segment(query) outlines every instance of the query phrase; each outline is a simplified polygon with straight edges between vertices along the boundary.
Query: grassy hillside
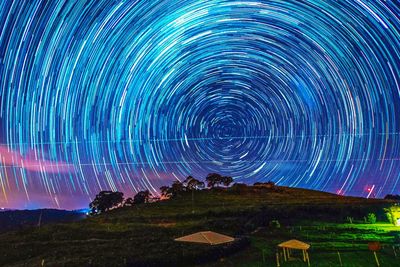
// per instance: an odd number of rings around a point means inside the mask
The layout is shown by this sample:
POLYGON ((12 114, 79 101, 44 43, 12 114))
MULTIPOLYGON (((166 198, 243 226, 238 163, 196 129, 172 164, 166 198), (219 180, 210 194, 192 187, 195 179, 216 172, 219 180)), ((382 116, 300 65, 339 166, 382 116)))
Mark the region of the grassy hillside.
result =
MULTIPOLYGON (((190 193, 183 195, 177 199, 117 209, 104 214, 73 223, 49 225, 40 228, 34 228, 0 234, 0 266, 180 266, 203 264, 217 266, 246 266, 273 266, 276 242, 295 237, 310 241, 336 237, 343 239, 332 239, 334 244, 348 242, 343 238, 351 227, 336 231, 341 234, 331 236, 333 229, 339 227, 337 223, 345 223, 347 215, 360 220, 370 212, 375 212, 379 219, 384 219, 382 208, 390 204, 387 201, 349 197, 344 197, 318 191, 281 187, 273 189, 262 187, 240 187, 225 189, 204 190, 194 192, 194 202, 190 193), (209 246, 177 243, 172 240, 177 237, 200 230, 212 230, 235 236, 245 236, 242 241, 231 246, 209 246), (278 230, 270 226, 271 220, 278 220, 281 226, 278 230), (305 227, 311 227, 307 236, 304 232, 305 227), (222 261, 218 260, 221 256, 230 254, 222 261), (261 261, 263 249, 265 262, 261 261)), ((356 240, 365 244, 369 236, 360 238, 360 232, 371 232, 371 229, 355 229, 359 234, 356 240)), ((377 239, 390 243, 393 238, 385 234, 377 239)))
POLYGON ((42 225, 51 223, 70 222, 77 221, 82 219, 86 217, 85 213, 74 211, 61 210, 53 209, 41 209, 37 210, 9 210, 0 212, 0 232, 25 228, 28 226, 36 226, 40 223, 42 225))

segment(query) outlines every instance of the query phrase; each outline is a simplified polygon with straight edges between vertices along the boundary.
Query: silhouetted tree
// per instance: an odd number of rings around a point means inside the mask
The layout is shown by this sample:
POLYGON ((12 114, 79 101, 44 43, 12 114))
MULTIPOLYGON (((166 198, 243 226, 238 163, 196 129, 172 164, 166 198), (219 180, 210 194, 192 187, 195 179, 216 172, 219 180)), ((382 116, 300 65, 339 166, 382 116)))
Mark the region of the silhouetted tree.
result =
POLYGON ((229 176, 223 176, 222 179, 222 183, 224 186, 228 186, 233 182, 233 178, 229 176))
POLYGON ((168 186, 164 186, 160 187, 160 192, 162 197, 167 198, 171 197, 171 188, 168 186))
POLYGON ((207 186, 213 188, 213 187, 221 185, 228 186, 233 182, 233 178, 229 176, 223 176, 219 174, 215 173, 210 173, 212 174, 208 174, 206 178, 207 186))
POLYGON ((176 181, 173 182, 171 186, 170 193, 171 193, 171 197, 175 197, 179 195, 180 194, 185 191, 185 188, 181 182, 176 180, 176 181))
POLYGON ((183 182, 183 186, 184 186, 186 190, 191 190, 189 191, 196 190, 200 190, 204 188, 205 186, 204 182, 202 182, 198 180, 191 176, 188 176, 183 182))
POLYGON ((207 184, 207 186, 212 188, 216 185, 217 185, 221 182, 222 178, 223 177, 219 174, 215 173, 212 173, 208 174, 205 180, 206 180, 207 184))
POLYGON ((276 183, 272 181, 268 181, 266 184, 272 187, 275 187, 276 185, 276 183))
POLYGON ((134 204, 134 200, 130 197, 126 199, 124 203, 124 206, 133 206, 134 204))
POLYGON ((89 205, 91 212, 89 213, 94 214, 95 214, 107 211, 112 208, 122 204, 123 200, 124 200, 122 192, 102 191, 101 191, 89 205))
POLYGON ((204 182, 202 182, 196 179, 191 176, 188 176, 183 182, 177 181, 177 180, 173 182, 171 186, 164 186, 160 187, 161 196, 163 197, 170 198, 174 198, 181 194, 183 192, 203 189, 205 187, 204 182))
POLYGON ((134 204, 139 204, 148 203, 150 198, 153 195, 147 190, 143 191, 138 192, 136 195, 135 195, 133 200, 134 204))

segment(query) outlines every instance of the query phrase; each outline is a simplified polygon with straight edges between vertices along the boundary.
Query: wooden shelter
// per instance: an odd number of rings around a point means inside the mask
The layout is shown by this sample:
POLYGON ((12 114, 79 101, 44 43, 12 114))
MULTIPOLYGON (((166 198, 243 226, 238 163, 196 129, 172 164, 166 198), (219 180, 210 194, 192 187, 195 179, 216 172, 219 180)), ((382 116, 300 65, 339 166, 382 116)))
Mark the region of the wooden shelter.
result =
POLYGON ((310 262, 309 257, 308 250, 310 247, 310 245, 301 241, 295 239, 291 239, 293 240, 286 241, 278 245, 279 248, 282 248, 283 252, 284 260, 286 261, 290 258, 291 250, 301 250, 303 254, 303 261, 306 262, 307 262, 308 266, 310 266, 310 262))
POLYGON ((202 231, 204 232, 199 232, 185 236, 179 238, 173 239, 176 241, 183 242, 200 243, 212 245, 217 245, 232 242, 235 240, 233 237, 228 236, 214 232, 210 231, 202 231))

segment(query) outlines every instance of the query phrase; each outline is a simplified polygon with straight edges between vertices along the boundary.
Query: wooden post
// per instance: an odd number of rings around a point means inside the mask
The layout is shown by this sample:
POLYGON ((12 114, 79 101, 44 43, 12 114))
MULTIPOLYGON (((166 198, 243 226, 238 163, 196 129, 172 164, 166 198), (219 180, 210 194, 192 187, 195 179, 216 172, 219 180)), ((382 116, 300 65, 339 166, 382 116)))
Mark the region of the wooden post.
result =
POLYGON ((380 267, 380 265, 377 255, 376 251, 374 251, 374 254, 377 266, 380 267))
POLYGON ((192 214, 196 213, 194 211, 194 189, 190 190, 192 191, 192 197, 191 201, 192 207, 192 214))
POLYGON ((286 249, 283 247, 284 259, 286 262, 287 260, 286 249))
POLYGON ((338 250, 337 253, 339 260, 340 266, 344 266, 343 265, 340 253, 338 250))
POLYGON ((306 262, 305 250, 302 250, 303 257, 303 261, 306 262))
POLYGON ((276 255, 276 259, 277 267, 280 267, 280 263, 279 254, 277 251, 276 255))
POLYGON ((308 266, 310 267, 310 261, 308 251, 306 251, 307 261, 308 266))

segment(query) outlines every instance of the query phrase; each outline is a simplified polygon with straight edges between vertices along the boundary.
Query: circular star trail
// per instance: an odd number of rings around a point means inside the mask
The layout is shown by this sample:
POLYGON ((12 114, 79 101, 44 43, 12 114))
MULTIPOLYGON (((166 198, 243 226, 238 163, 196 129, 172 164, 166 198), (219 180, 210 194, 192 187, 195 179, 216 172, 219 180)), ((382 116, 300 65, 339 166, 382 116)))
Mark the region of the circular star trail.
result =
POLYGON ((202 178, 208 173, 216 172, 232 176, 237 181, 249 183, 272 180, 281 185, 298 186, 340 193, 367 196, 382 196, 388 193, 398 193, 400 166, 400 4, 396 1, 343 0, 339 1, 229 1, 225 0, 83 1, 7 1, 0 2, 0 125, 1 135, 0 204, 4 206, 26 206, 30 205, 72 207, 85 205, 88 199, 102 189, 120 190, 130 194, 146 188, 155 194, 158 187, 189 175, 202 178))

